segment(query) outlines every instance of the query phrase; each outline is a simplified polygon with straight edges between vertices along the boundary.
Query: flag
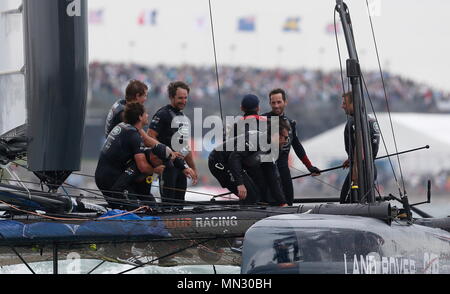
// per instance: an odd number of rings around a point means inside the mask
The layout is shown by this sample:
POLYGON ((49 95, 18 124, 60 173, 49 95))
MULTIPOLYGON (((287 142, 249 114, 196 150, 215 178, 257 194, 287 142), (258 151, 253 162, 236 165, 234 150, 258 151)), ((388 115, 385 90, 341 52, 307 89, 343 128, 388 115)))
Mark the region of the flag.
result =
POLYGON ((195 18, 195 29, 198 31, 204 31, 206 29, 207 25, 207 20, 205 16, 199 16, 195 18))
POLYGON ((288 17, 285 22, 282 29, 285 32, 300 32, 300 28, 299 24, 301 19, 300 17, 288 17))
POLYGON ((155 26, 157 25, 157 21, 158 11, 154 9, 152 10, 145 10, 141 12, 138 18, 138 24, 142 26, 146 25, 155 26))
POLYGON ((239 18, 238 23, 238 31, 242 31, 251 32, 255 31, 255 17, 251 16, 252 17, 245 17, 239 18))
POLYGON ((97 10, 90 10, 89 13, 88 18, 89 20, 89 24, 102 24, 103 22, 103 13, 104 13, 103 9, 99 9, 97 10))
MULTIPOLYGON (((335 27, 334 23, 329 23, 328 25, 327 23, 325 30, 327 34, 335 34, 335 27)), ((337 34, 341 34, 342 32, 341 25, 338 23, 336 23, 336 30, 337 34)))

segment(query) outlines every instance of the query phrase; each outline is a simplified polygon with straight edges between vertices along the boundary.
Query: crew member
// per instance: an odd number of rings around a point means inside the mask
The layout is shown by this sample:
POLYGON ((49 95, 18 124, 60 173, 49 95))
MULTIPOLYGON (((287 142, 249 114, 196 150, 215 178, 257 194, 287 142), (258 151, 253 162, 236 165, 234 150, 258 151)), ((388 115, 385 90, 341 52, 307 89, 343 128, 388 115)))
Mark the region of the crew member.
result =
POLYGON ((139 103, 143 105, 146 101, 148 97, 148 86, 144 83, 140 81, 136 80, 131 80, 128 85, 125 92, 125 99, 120 99, 114 103, 108 114, 106 121, 105 128, 105 137, 107 137, 113 128, 120 123, 124 121, 124 111, 127 104, 132 103, 139 103))
MULTIPOLYGON (((351 191, 358 188, 357 184, 358 182, 358 175, 357 166, 354 161, 355 157, 355 136, 354 113, 353 95, 351 91, 342 95, 343 99, 341 107, 348 117, 344 132, 345 149, 349 158, 343 162, 344 168, 352 167, 352 168, 347 175, 342 187, 340 197, 340 203, 352 203, 351 191)), ((369 116, 368 119, 373 158, 375 159, 378 153, 380 137, 380 130, 377 122, 373 117, 369 116)), ((374 181, 376 180, 377 172, 375 165, 374 166, 374 181)))
POLYGON ((126 200, 137 200, 154 201, 154 199, 150 194, 150 186, 145 180, 145 176, 149 176, 156 172, 161 173, 164 169, 163 164, 157 168, 152 167, 146 157, 144 143, 138 131, 148 124, 148 116, 142 104, 138 103, 131 103, 126 105, 124 112, 123 118, 125 122, 120 123, 110 132, 101 152, 95 174, 95 180, 98 187, 106 197, 105 198, 112 208, 119 208, 126 209, 130 207, 126 200), (136 181, 139 176, 141 181, 136 181))
MULTIPOLYGON (((268 152, 262 150, 256 141, 257 146, 254 146, 255 142, 250 139, 254 135, 258 135, 262 132, 251 130, 246 133, 227 140, 212 151, 209 156, 208 165, 211 172, 223 187, 228 189, 239 197, 241 204, 254 204, 261 200, 266 202, 266 193, 270 193, 274 205, 285 206, 287 205, 282 191, 278 172, 274 162, 261 162, 262 155, 267 155, 268 152), (244 148, 238 148, 241 141, 245 144, 244 148), (229 149, 231 145, 232 150, 229 149)), ((279 147, 287 142, 290 127, 286 123, 281 121, 278 130, 271 137, 272 142, 279 147)), ((271 134, 270 127, 266 133, 271 134)))
MULTIPOLYGON (((109 134, 114 128, 115 126, 124 121, 124 111, 127 104, 134 103, 138 103, 144 105, 148 98, 148 86, 144 83, 138 80, 131 80, 128 85, 125 91, 125 99, 120 99, 114 103, 107 116, 105 127, 105 137, 107 138, 109 134)), ((140 129, 139 133, 144 141, 145 147, 152 147, 156 146, 159 142, 155 139, 149 136, 144 129, 140 129)))
POLYGON ((283 121, 290 125, 289 138, 286 143, 281 148, 279 157, 276 163, 280 174, 282 186, 287 202, 291 207, 293 204, 293 200, 294 196, 292 179, 288 163, 291 146, 292 146, 296 154, 308 170, 314 176, 320 175, 320 170, 311 163, 297 135, 296 125, 296 121, 288 118, 285 113, 285 108, 288 103, 286 92, 282 89, 274 89, 269 94, 269 100, 272 111, 262 115, 269 118, 273 116, 278 116, 282 122, 283 121))
POLYGON ((173 167, 166 167, 160 181, 160 191, 163 202, 180 202, 185 200, 185 196, 187 185, 187 176, 191 178, 194 185, 197 183, 197 170, 189 146, 190 122, 183 112, 186 106, 190 89, 188 85, 180 80, 169 84, 168 89, 168 95, 171 103, 163 107, 156 112, 149 126, 148 135, 169 147, 176 152, 177 156, 183 158, 187 164, 185 174, 178 169, 173 167))

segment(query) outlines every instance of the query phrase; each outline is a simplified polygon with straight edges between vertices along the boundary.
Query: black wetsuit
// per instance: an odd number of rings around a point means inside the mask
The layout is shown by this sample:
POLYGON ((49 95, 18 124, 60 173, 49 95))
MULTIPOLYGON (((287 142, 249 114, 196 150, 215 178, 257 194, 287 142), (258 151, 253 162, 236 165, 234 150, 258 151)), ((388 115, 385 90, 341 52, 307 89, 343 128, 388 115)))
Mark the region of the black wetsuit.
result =
MULTIPOLYGON (((289 137, 288 141, 285 145, 281 147, 279 157, 276 163, 280 174, 282 186, 286 199, 287 203, 292 206, 294 196, 292 178, 289 167, 289 155, 291 147, 292 146, 295 152, 298 157, 309 170, 312 166, 312 165, 306 154, 305 150, 300 141, 297 134, 296 121, 289 119, 284 113, 278 117, 286 122, 290 125, 291 129, 289 132, 289 137)), ((272 112, 269 112, 262 115, 269 118, 277 115, 272 112)))
MULTIPOLYGON (((248 139, 247 133, 230 139, 217 147, 210 153, 208 163, 210 171, 223 187, 228 189, 235 194, 238 195, 237 186, 244 184, 247 190, 247 198, 241 201, 242 204, 254 204, 260 201, 269 202, 275 205, 285 204, 286 203, 282 189, 277 168, 273 162, 262 162, 260 158, 266 154, 257 146, 251 143, 248 139), (244 142, 245 147, 238 148, 239 142, 244 142)), ((250 134, 257 134, 260 132, 254 131, 249 131, 250 134)))
POLYGON ((125 99, 120 99, 114 103, 107 116, 105 127, 105 137, 108 137, 109 134, 113 128, 123 121, 122 117, 125 109, 126 101, 125 99))
MULTIPOLYGON (((190 122, 183 112, 175 108, 170 105, 166 105, 157 111, 150 123, 149 129, 151 129, 158 133, 158 141, 170 147, 174 151, 179 152, 183 155, 186 156, 189 152, 187 137, 190 131, 190 122), (176 124, 171 124, 174 119, 178 120, 176 124), (174 141, 177 146, 173 145, 174 141)), ((184 201, 187 185, 187 179, 181 168, 177 168, 173 166, 166 166, 160 182, 160 189, 161 197, 163 202, 173 202, 184 201)))
MULTIPOLYGON (((354 120, 353 116, 349 116, 347 123, 345 126, 344 133, 345 149, 349 157, 350 163, 350 169, 343 184, 341 191, 340 198, 340 203, 351 203, 350 191, 351 181, 351 168, 354 164, 353 151, 355 144, 355 129, 354 120)), ((375 159, 377 155, 379 147, 380 137, 380 130, 378 124, 374 118, 370 117, 368 118, 369 124, 370 139, 371 141, 373 158, 375 159)), ((376 180, 377 174, 377 170, 374 164, 374 181, 376 180)))
POLYGON ((134 126, 121 122, 110 132, 101 152, 95 174, 95 182, 104 195, 107 201, 112 208, 128 209, 137 207, 135 205, 127 204, 125 199, 136 200, 155 201, 150 192, 151 185, 144 181, 136 182, 137 178, 141 175, 134 160, 135 154, 145 154, 145 148, 141 137, 137 129, 134 126), (132 194, 140 194, 139 196, 132 194))

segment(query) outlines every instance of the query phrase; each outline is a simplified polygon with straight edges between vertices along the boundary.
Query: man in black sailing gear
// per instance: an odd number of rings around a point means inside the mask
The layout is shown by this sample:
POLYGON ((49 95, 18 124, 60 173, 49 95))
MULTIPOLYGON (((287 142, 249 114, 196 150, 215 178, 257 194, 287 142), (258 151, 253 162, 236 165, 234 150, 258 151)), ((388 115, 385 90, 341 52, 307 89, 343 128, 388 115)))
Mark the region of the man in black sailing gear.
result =
MULTIPOLYGON (((142 104, 138 103, 131 103, 126 105, 123 116, 125 121, 120 123, 110 132, 101 152, 95 174, 95 180, 98 187, 102 192, 111 208, 126 209, 132 209, 139 206, 138 201, 154 202, 154 198, 150 193, 151 183, 147 178, 154 173, 162 173, 165 167, 161 162, 152 166, 151 162, 157 162, 152 158, 152 154, 156 155, 162 160, 166 161, 170 159, 170 153, 166 146, 160 144, 151 149, 145 148, 143 141, 138 131, 148 124, 148 116, 142 104)), ((150 203, 143 203, 147 205, 150 203)))
POLYGON ((280 174, 282 186, 287 202, 291 207, 293 205, 294 193, 292 179, 289 167, 289 155, 291 147, 292 146, 296 154, 308 170, 314 176, 320 175, 320 170, 311 163, 297 135, 296 121, 288 118, 285 113, 285 108, 288 103, 286 92, 282 89, 274 89, 269 94, 269 101, 272 111, 262 115, 270 118, 274 116, 278 116, 280 120, 284 121, 290 125, 289 138, 286 143, 281 148, 278 160, 276 162, 280 174))
MULTIPOLYGON (((125 93, 125 99, 120 99, 114 103, 107 116, 105 127, 105 137, 107 138, 110 132, 120 123, 124 121, 124 111, 127 104, 134 103, 138 103, 144 105, 148 98, 148 93, 149 87, 144 83, 140 81, 136 80, 131 80, 127 86, 125 93)), ((145 130, 144 130, 146 126, 138 131, 144 141, 145 147, 152 147, 156 146, 159 142, 155 139, 149 136, 145 130)))
POLYGON ((136 80, 131 80, 128 85, 125 92, 125 99, 120 99, 114 103, 109 112, 107 116, 105 127, 105 137, 108 137, 109 134, 115 126, 124 121, 124 111, 127 104, 132 103, 139 103, 143 105, 146 101, 148 97, 148 86, 144 83, 140 81, 136 80))
POLYGON ((178 157, 186 161, 186 169, 183 171, 174 167, 166 167, 166 168, 160 180, 160 191, 163 202, 184 202, 187 185, 187 177, 191 178, 194 185, 197 183, 197 170, 189 147, 190 121, 182 112, 186 106, 190 89, 186 83, 178 81, 169 84, 168 89, 168 95, 171 103, 156 112, 149 126, 148 135, 169 147, 174 151, 178 157))
MULTIPOLYGON (((222 186, 228 189, 239 197, 241 204, 254 204, 260 201, 269 202, 274 205, 287 206, 282 189, 278 172, 273 158, 267 157, 272 150, 262 150, 260 140, 262 132, 259 131, 261 121, 266 121, 266 118, 258 116, 259 104, 259 98, 254 95, 250 94, 245 96, 242 101, 241 108, 245 113, 241 120, 233 126, 235 137, 229 136, 228 140, 217 147, 210 153, 208 163, 210 171, 216 178, 222 186), (261 159, 266 155, 266 160, 261 159)), ((268 125, 266 134, 263 138, 270 140, 277 149, 283 144, 285 144, 288 137, 289 127, 286 123, 280 123, 279 128, 272 134, 268 125)))
MULTIPOLYGON (((353 95, 351 91, 342 95, 343 99, 341 107, 348 117, 347 122, 345 126, 344 133, 345 148, 348 158, 343 164, 344 168, 351 167, 342 186, 340 197, 340 203, 351 203, 352 201, 351 191, 358 188, 357 184, 358 182, 358 175, 357 166, 354 161, 355 157, 355 145, 356 147, 354 116, 354 112, 353 95)), ((380 134, 380 130, 377 121, 372 116, 368 116, 370 137, 373 157, 375 159, 379 150, 380 134)), ((376 180, 377 172, 375 165, 374 166, 374 181, 376 180)))

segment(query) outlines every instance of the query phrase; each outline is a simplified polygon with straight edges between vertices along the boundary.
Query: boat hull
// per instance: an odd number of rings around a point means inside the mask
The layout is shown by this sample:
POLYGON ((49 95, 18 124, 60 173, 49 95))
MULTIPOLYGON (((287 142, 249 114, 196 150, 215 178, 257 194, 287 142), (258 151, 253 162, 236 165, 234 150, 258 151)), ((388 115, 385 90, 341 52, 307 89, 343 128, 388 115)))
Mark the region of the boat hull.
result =
POLYGON ((246 274, 282 274, 286 273, 305 274, 397 274, 450 273, 450 234, 442 229, 428 227, 397 221, 389 225, 378 219, 356 216, 298 214, 274 216, 257 222, 248 230, 245 236, 243 249, 241 273, 246 274))

